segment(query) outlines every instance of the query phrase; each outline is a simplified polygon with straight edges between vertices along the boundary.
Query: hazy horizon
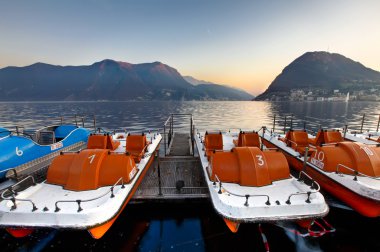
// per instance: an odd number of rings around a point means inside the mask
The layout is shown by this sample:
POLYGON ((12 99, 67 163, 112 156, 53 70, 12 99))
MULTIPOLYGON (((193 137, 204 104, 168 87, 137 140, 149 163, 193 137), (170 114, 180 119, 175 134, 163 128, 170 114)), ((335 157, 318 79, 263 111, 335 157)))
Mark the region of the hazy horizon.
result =
POLYGON ((135 64, 159 61, 177 69, 182 75, 219 84, 225 84, 243 89, 255 95, 264 91, 286 65, 306 52, 313 51, 327 51, 340 54, 359 62, 372 69, 379 71, 380 41, 380 32, 377 26, 380 22, 380 1, 329 0, 313 1, 206 1, 202 0, 184 1, 157 0, 123 1, 102 1, 98 0, 76 1, 10 1, 0 0, 0 68, 8 66, 24 66, 39 62, 57 65, 87 65, 106 59, 111 59, 135 64))

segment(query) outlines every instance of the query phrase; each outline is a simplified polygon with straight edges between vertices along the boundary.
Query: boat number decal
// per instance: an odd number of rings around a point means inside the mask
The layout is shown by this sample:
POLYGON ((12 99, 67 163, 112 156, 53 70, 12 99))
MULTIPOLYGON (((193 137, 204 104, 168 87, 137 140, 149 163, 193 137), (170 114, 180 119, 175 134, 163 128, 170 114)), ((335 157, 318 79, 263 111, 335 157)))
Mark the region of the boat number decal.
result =
POLYGON ((61 142, 59 142, 51 145, 51 149, 52 151, 58 149, 58 148, 62 148, 63 147, 63 143, 61 142))
POLYGON ((324 156, 324 152, 322 151, 320 151, 315 154, 315 157, 317 158, 311 158, 311 163, 318 167, 318 168, 323 169, 324 167, 324 162, 323 164, 324 156))
POLYGON ((18 147, 16 147, 16 155, 18 156, 22 156, 23 155, 23 151, 21 149, 20 151, 18 147))
POLYGON ((90 163, 91 165, 96 156, 96 154, 94 154, 88 157, 90 159, 90 163))
POLYGON ((263 166, 264 164, 263 156, 261 155, 256 155, 256 156, 258 159, 258 164, 259 166, 263 166))
POLYGON ((324 152, 323 151, 319 151, 318 154, 319 155, 316 155, 318 160, 321 161, 325 160, 324 159, 324 152))
POLYGON ((367 147, 365 146, 360 148, 363 149, 366 153, 368 156, 373 156, 374 155, 373 152, 367 147))

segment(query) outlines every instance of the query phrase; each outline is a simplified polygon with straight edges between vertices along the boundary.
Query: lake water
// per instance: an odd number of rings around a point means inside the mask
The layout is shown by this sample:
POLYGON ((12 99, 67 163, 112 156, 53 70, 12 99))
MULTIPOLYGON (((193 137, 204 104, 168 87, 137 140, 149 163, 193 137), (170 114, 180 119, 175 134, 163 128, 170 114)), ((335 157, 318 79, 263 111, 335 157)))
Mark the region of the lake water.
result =
MULTIPOLYGON (((314 121, 327 127, 343 127, 346 123, 359 122, 364 114, 376 124, 380 110, 380 103, 350 102, 280 102, 276 103, 266 102, 35 102, 31 103, 21 102, 6 103, 0 101, 0 127, 11 127, 22 124, 27 129, 33 129, 59 122, 61 116, 72 119, 75 114, 79 117, 85 115, 86 127, 92 125, 92 119, 95 114, 97 126, 110 130, 116 129, 121 130, 127 129, 141 131, 148 128, 162 128, 164 122, 171 113, 188 113, 193 114, 196 127, 202 130, 211 129, 258 129, 262 126, 272 127, 274 115, 294 114, 293 122, 301 127, 303 119, 314 116, 314 121)), ((93 240, 86 231, 68 231, 40 230, 23 239, 16 239, 0 229, 0 251, 34 251, 49 250, 70 251, 230 251, 265 251, 257 224, 242 224, 237 234, 230 233, 222 219, 216 215, 210 202, 185 205, 129 205, 101 240, 93 240)), ((351 211, 333 208, 325 219, 338 230, 319 238, 304 238, 274 225, 266 224, 262 227, 268 239, 271 251, 380 251, 380 242, 378 238, 379 218, 373 219, 365 218, 351 211)))

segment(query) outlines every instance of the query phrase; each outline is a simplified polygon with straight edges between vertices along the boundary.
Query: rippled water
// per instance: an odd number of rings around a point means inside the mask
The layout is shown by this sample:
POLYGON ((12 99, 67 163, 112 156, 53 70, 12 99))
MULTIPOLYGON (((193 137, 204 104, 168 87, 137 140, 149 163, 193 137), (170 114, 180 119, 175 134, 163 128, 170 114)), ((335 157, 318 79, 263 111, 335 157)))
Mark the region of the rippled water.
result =
MULTIPOLYGON (((281 102, 277 103, 263 102, 158 102, 66 102, 0 103, 0 127, 11 127, 21 125, 28 129, 36 129, 49 124, 58 123, 61 117, 73 119, 73 115, 85 116, 85 122, 88 127, 92 126, 93 115, 96 115, 97 127, 109 129, 143 130, 149 128, 162 128, 164 122, 171 113, 192 113, 196 126, 200 130, 241 128, 258 129, 262 126, 273 127, 273 115, 294 114, 293 123, 301 127, 303 120, 314 116, 314 121, 327 127, 341 127, 347 124, 358 123, 365 112, 367 120, 376 125, 380 111, 380 103, 350 102, 281 102)), ((0 251, 70 251, 212 251, 264 251, 264 246, 256 224, 242 224, 237 234, 230 233, 222 219, 216 215, 210 202, 194 204, 168 205, 129 205, 102 239, 94 241, 86 231, 67 231, 39 230, 29 237, 17 240, 3 230, 0 230, 0 251)), ((263 225, 263 229, 268 239, 271 251, 380 251, 380 244, 377 230, 380 226, 380 219, 368 219, 350 211, 332 208, 326 219, 337 228, 337 232, 317 238, 303 238, 293 233, 270 224, 263 225)))
POLYGON ((78 122, 83 115, 87 126, 91 126, 94 114, 96 116, 97 126, 110 129, 121 129, 142 130, 147 128, 162 128, 164 122, 171 113, 188 113, 193 114, 196 126, 201 129, 256 128, 266 125, 272 127, 273 115, 294 114, 295 122, 302 120, 309 116, 324 120, 315 120, 328 127, 339 127, 344 125, 348 122, 356 122, 360 121, 364 112, 371 121, 377 121, 380 110, 380 103, 374 102, 282 102, 275 103, 267 102, 190 102, 165 102, 154 101, 150 102, 56 102, 10 103, 0 102, 0 126, 7 127, 15 125, 23 125, 29 128, 36 128, 59 121, 61 116, 73 120, 74 115, 78 115, 78 122))

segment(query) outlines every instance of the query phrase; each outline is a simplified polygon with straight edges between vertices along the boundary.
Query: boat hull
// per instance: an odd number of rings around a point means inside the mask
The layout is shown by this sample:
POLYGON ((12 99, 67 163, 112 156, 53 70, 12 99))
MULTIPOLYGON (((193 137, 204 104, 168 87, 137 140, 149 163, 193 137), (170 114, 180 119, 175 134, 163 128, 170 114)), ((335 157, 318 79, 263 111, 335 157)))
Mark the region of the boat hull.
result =
MULTIPOLYGON (((321 172, 311 166, 307 163, 304 171, 321 185, 322 189, 327 192, 339 199, 343 202, 362 215, 368 217, 376 217, 380 216, 380 202, 375 200, 370 199, 366 197, 359 195, 343 185, 333 180, 321 172)), ((283 150, 282 150, 291 167, 298 171, 303 171, 303 162, 296 157, 283 150)), ((263 142, 267 147, 272 148, 277 148, 277 146, 271 142, 264 138, 262 138, 263 142)))
MULTIPOLYGON (((120 209, 112 219, 106 222, 94 227, 88 229, 88 231, 91 235, 93 238, 98 239, 102 237, 108 230, 116 220, 128 203, 133 196, 138 187, 145 176, 152 163, 154 159, 154 156, 152 155, 149 160, 147 164, 147 166, 142 172, 140 176, 133 187, 125 201, 120 209)), ((155 151, 157 151, 159 147, 157 147, 155 151)))

